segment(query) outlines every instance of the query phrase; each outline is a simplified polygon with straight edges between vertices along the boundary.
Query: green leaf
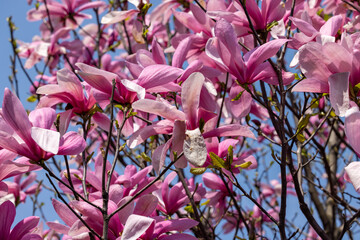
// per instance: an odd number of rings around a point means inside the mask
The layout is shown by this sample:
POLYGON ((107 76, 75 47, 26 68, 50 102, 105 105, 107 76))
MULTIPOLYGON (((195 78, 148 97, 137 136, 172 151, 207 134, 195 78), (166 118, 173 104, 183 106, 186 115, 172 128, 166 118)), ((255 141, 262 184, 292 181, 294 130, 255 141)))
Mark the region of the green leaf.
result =
POLYGON ((205 167, 202 167, 198 168, 192 168, 191 167, 190 172, 195 175, 199 175, 203 174, 206 170, 206 169, 205 167))
POLYGON ((137 112, 130 112, 128 115, 128 117, 134 116, 137 115, 137 112))
POLYGON ((145 4, 144 4, 141 10, 142 13, 145 14, 147 13, 149 9, 152 5, 151 3, 147 3, 145 4))
POLYGON ((208 200, 206 200, 203 204, 202 202, 201 206, 205 206, 205 205, 209 204, 210 200, 209 198, 208 200))
POLYGON ((310 105, 312 109, 314 109, 318 108, 319 104, 319 99, 312 99, 311 104, 312 105, 310 105))
POLYGON ((235 167, 246 169, 246 168, 251 167, 249 166, 253 163, 249 161, 238 165, 235 165, 235 167))
POLYGON ((331 111, 330 116, 333 118, 337 116, 334 111, 331 111))
POLYGON ((27 98, 28 103, 29 102, 33 102, 37 101, 37 99, 36 95, 31 95, 31 96, 27 98))
POLYGON ((190 213, 194 213, 193 209, 191 205, 189 205, 185 207, 184 210, 190 213))
POLYGON ((305 127, 306 129, 307 124, 309 123, 309 119, 311 115, 310 114, 306 114, 306 115, 301 117, 298 123, 297 132, 295 133, 297 133, 301 132, 305 127))
POLYGON ((236 97, 231 100, 232 101, 236 101, 240 99, 242 95, 245 90, 244 90, 240 92, 239 92, 236 97))
POLYGON ((151 162, 152 161, 150 157, 148 157, 143 151, 140 155, 142 159, 143 159, 148 162, 151 162))
POLYGON ((79 175, 75 174, 74 173, 74 177, 78 179, 78 180, 82 180, 82 179, 79 175))
POLYGON ((295 80, 300 80, 302 78, 300 78, 298 73, 294 73, 295 80))
POLYGON ((209 154, 211 159, 214 166, 218 168, 226 168, 224 160, 215 154, 216 153, 210 152, 209 154))
POLYGON ((114 107, 118 108, 123 111, 124 109, 124 107, 120 104, 114 104, 114 107))
POLYGON ((233 164, 233 147, 231 144, 228 148, 227 158, 225 159, 227 159, 225 163, 226 167, 226 169, 230 169, 231 167, 232 162, 233 164))
POLYGON ((299 142, 303 143, 304 141, 305 143, 306 138, 305 137, 302 133, 298 133, 300 134, 296 134, 298 135, 296 136, 299 142))
POLYGON ((274 21, 268 24, 267 23, 266 30, 269 32, 270 31, 272 27, 277 26, 279 23, 278 22, 274 20, 274 21))
POLYGON ((91 153, 91 154, 87 156, 86 161, 87 162, 89 162, 93 156, 94 154, 94 152, 91 153))

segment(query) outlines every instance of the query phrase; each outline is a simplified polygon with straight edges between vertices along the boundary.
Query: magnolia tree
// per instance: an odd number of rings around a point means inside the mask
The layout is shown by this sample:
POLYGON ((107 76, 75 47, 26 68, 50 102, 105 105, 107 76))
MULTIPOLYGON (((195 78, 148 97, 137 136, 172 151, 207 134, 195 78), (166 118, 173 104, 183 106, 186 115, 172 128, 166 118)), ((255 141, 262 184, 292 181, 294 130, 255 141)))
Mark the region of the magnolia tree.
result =
POLYGON ((100 1, 78 0, 29 0, 28 21, 41 21, 38 33, 29 44, 16 39, 14 19, 8 18, 12 46, 10 88, 6 88, 0 112, 0 236, 4 239, 140 239, 144 240, 195 239, 349 239, 359 237, 359 219, 360 164, 357 160, 360 155, 360 7, 358 1, 321 0, 226 0, 165 0, 157 4, 142 0, 100 1), (12 227, 17 206, 25 203, 33 208, 33 215, 42 214, 42 218, 31 215, 12 227), (27 111, 19 99, 19 84, 29 85, 26 107, 35 107, 27 111), (46 221, 46 208, 54 208, 59 221, 46 221), (51 193, 51 202, 44 198, 43 192, 51 193), (23 71, 25 78, 18 78, 17 70, 23 71))

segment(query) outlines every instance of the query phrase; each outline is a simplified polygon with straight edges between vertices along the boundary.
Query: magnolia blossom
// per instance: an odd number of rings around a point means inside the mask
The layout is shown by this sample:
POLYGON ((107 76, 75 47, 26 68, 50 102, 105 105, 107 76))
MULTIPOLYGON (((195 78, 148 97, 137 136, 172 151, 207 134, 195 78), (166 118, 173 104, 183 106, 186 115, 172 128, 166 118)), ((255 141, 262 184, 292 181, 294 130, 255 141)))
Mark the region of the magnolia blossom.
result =
POLYGON ((11 226, 15 218, 16 210, 14 204, 9 201, 6 201, 0 205, 0 233, 1 239, 6 240, 29 240, 27 239, 35 240, 39 240, 44 239, 40 235, 33 233, 33 232, 38 224, 40 218, 34 216, 28 217, 19 222, 12 230, 11 226))
POLYGON ((166 119, 144 128, 140 129, 132 135, 128 141, 128 145, 133 148, 151 136, 157 134, 168 134, 172 133, 173 137, 163 145, 159 146, 155 151, 153 155, 154 160, 153 163, 154 167, 157 172, 161 169, 164 163, 167 151, 172 143, 172 151, 180 153, 184 151, 185 158, 180 158, 175 164, 175 166, 185 168, 187 165, 186 159, 192 164, 196 166, 201 166, 205 163, 207 151, 204 139, 216 136, 245 136, 253 138, 255 137, 247 127, 236 124, 224 125, 216 129, 216 115, 199 106, 200 104, 200 96, 205 80, 204 76, 200 73, 192 73, 182 85, 181 95, 182 111, 178 110, 169 103, 162 99, 155 100, 145 99, 137 101, 132 104, 132 108, 161 116, 166 119), (201 119, 205 122, 201 133, 199 126, 201 119))
POLYGON ((48 108, 37 109, 31 112, 28 116, 20 101, 9 89, 5 89, 3 104, 0 117, 0 146, 11 151, 28 158, 33 161, 47 160, 48 159, 56 154, 63 155, 78 154, 84 150, 86 144, 83 138, 74 132, 68 132, 63 135, 56 131, 55 128, 54 123, 56 119, 56 114, 54 109, 48 108))

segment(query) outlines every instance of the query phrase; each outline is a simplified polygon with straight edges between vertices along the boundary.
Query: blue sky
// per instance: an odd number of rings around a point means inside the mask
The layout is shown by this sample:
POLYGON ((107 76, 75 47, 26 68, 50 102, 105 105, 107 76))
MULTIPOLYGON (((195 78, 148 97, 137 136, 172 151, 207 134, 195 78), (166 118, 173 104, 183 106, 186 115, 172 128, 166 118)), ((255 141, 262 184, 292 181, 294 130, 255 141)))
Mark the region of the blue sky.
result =
MULTIPOLYGON (((1 75, 0 84, 0 99, 4 98, 3 97, 3 89, 6 87, 11 87, 7 76, 11 75, 10 62, 9 57, 12 53, 12 49, 9 42, 10 36, 8 25, 6 18, 12 16, 13 21, 19 29, 15 33, 16 38, 25 42, 31 42, 32 37, 38 32, 39 22, 28 22, 26 19, 26 13, 31 7, 27 4, 26 0, 13 0, 11 1, 0 1, 0 28, 1 32, 0 37, 0 47, 1 51, 0 58, 0 71, 1 75)), ((26 81, 22 81, 21 90, 22 93, 28 92, 28 86, 26 81)), ((24 77, 23 73, 19 70, 19 80, 22 80, 24 77)), ((25 98, 25 95, 22 96, 25 98)))

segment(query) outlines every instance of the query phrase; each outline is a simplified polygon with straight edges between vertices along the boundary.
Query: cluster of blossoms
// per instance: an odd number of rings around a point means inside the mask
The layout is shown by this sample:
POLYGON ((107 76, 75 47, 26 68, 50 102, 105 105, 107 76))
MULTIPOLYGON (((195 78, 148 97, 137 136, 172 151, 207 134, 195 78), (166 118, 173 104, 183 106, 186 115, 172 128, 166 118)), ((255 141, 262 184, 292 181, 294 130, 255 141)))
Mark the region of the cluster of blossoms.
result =
POLYGON ((18 97, 18 79, 15 70, 10 78, 13 90, 5 89, 0 118, 0 213, 0 235, 8 239, 116 239, 128 240, 214 239, 230 233, 236 238, 261 239, 278 234, 283 240, 293 237, 312 239, 341 239, 347 232, 351 238, 350 226, 360 214, 358 205, 351 203, 354 193, 345 184, 344 179, 360 191, 360 162, 351 162, 345 156, 360 157, 360 97, 360 26, 359 21, 360 7, 358 1, 312 0, 228 0, 166 0, 155 6, 146 0, 104 1, 76 0, 38 0, 34 3, 28 0, 29 5, 36 4, 27 14, 28 21, 41 21, 40 34, 27 43, 14 39, 15 24, 9 20, 14 52, 13 65, 20 61, 24 71, 35 69, 38 73, 35 80, 28 74, 31 95, 28 100, 36 103, 35 111, 27 112, 18 97), (61 221, 46 221, 47 231, 37 217, 27 217, 10 230, 17 206, 24 203, 29 195, 35 206, 44 187, 56 193, 51 202, 61 221), (301 226, 292 223, 289 204, 306 218, 301 226), (46 171, 48 182, 38 181, 37 170, 46 171))

